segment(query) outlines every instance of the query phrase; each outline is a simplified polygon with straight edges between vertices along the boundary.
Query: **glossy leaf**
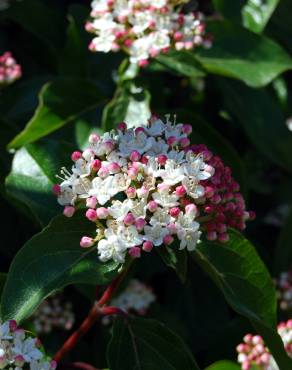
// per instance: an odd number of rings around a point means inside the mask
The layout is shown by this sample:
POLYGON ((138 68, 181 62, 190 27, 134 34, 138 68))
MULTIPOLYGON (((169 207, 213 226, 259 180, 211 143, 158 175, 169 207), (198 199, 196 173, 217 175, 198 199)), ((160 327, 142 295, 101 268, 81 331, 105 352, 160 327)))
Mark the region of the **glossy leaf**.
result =
POLYGON ((11 265, 2 297, 1 306, 1 316, 3 320, 14 319, 20 322, 30 316, 44 298, 67 285, 78 283, 99 285, 109 283, 116 275, 118 266, 115 262, 102 263, 98 261, 97 252, 95 247, 88 250, 80 248, 79 243, 82 236, 86 235, 93 236, 95 232, 94 225, 86 220, 83 214, 78 214, 71 218, 67 218, 63 216, 58 216, 40 233, 36 235, 25 244, 15 257, 11 265))
POLYGON ((136 369, 143 370, 175 370, 180 369, 199 370, 191 353, 182 340, 166 327, 166 326, 155 320, 136 318, 129 318, 127 319, 119 318, 115 320, 112 334, 112 338, 108 348, 108 364, 111 370, 132 370, 136 369))
POLYGON ((253 87, 259 87, 264 86, 269 83, 280 74, 292 68, 292 59, 281 46, 272 40, 249 31, 240 26, 227 21, 216 21, 208 23, 208 29, 214 36, 214 41, 213 46, 209 49, 203 49, 196 52, 196 56, 206 70, 211 73, 233 78, 238 79, 253 87))
POLYGON ((233 81, 228 81, 222 79, 218 85, 221 90, 225 105, 228 110, 242 126, 257 149, 272 161, 278 165, 292 172, 292 157, 291 153, 292 143, 292 136, 288 130, 286 125, 284 116, 279 107, 266 90, 257 90, 251 89, 233 81))
POLYGON ((276 330, 276 300, 275 287, 267 269, 250 242, 242 236, 242 234, 234 230, 229 230, 230 241, 224 244, 218 244, 211 242, 204 242, 199 244, 193 256, 199 264, 211 277, 221 290, 230 306, 237 312, 249 319, 255 327, 258 333, 262 335, 266 343, 270 349, 280 368, 290 368, 292 361, 287 356, 280 338, 276 330))
POLYGON ((155 249, 166 265, 173 269, 176 273, 180 279, 182 283, 185 283, 187 275, 187 266, 188 256, 186 250, 178 250, 178 248, 172 245, 173 246, 169 247, 164 246, 160 248, 155 249))
POLYGON ((292 247, 291 249, 292 241, 292 209, 290 212, 281 231, 279 239, 277 245, 275 253, 275 264, 274 268, 277 275, 282 272, 288 271, 291 267, 292 253, 292 247))
POLYGON ((23 131, 16 136, 9 145, 9 148, 16 148, 33 142, 55 131, 80 116, 80 115, 97 108, 102 103, 102 99, 96 86, 87 80, 69 78, 67 79, 59 79, 45 85, 42 89, 39 96, 39 106, 31 120, 27 124, 23 131))
POLYGON ((7 274, 6 273, 0 273, 0 298, 2 293, 6 280, 7 276, 7 274))
POLYGON ((241 367, 233 362, 229 361, 219 361, 215 363, 206 368, 205 370, 240 370, 241 368, 241 367))
POLYGON ((50 222, 51 218, 61 212, 61 208, 57 203, 56 198, 52 192, 52 187, 56 182, 56 174, 59 173, 61 167, 70 164, 70 153, 75 148, 67 143, 58 142, 49 140, 32 144, 28 144, 26 147, 22 148, 16 152, 12 164, 12 168, 10 173, 6 180, 6 189, 10 197, 19 201, 28 207, 38 222, 43 226, 50 222))

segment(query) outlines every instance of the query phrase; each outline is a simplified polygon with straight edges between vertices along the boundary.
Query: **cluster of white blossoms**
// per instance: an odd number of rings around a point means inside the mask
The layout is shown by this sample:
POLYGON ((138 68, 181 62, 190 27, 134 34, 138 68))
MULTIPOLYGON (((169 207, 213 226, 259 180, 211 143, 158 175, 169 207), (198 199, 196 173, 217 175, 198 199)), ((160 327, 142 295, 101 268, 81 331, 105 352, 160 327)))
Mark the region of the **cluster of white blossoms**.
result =
POLYGON ((148 125, 128 129, 125 123, 120 123, 117 129, 103 135, 92 134, 89 139, 90 147, 82 152, 73 152, 71 157, 74 162, 71 172, 64 168, 61 172, 62 183, 55 185, 53 190, 58 197, 59 204, 65 206, 64 213, 68 217, 73 216, 76 206, 87 206, 85 216, 96 225, 96 236, 83 236, 80 243, 81 247, 88 248, 96 244, 100 260, 104 262, 110 260, 123 263, 127 254, 135 258, 140 257, 142 251, 150 252, 153 247, 172 244, 174 240, 178 240, 179 248, 193 251, 199 241, 203 230, 206 230, 208 240, 228 241, 227 226, 243 229, 245 220, 251 216, 245 209, 244 202, 239 192, 239 185, 230 176, 230 168, 224 166, 221 160, 210 152, 196 145, 192 146, 188 137, 192 130, 192 126, 188 124, 174 124, 168 118, 166 123, 156 117, 151 117, 148 125), (206 162, 214 163, 215 168, 206 162))
POLYGON ((72 303, 64 300, 61 294, 56 294, 51 297, 49 297, 43 301, 39 307, 33 315, 33 322, 34 328, 37 334, 46 334, 50 333, 54 329, 65 330, 69 330, 72 328, 75 321, 75 317, 74 313, 72 309, 72 303))
MULTIPOLYGON (((262 337, 258 335, 247 334, 243 339, 243 343, 239 344, 237 347, 238 357, 238 361, 241 365, 241 370, 250 370, 254 369, 263 370, 280 370, 276 363, 273 357, 266 346, 262 337)), ((280 323, 278 326, 278 333, 281 337, 283 341, 287 354, 292 358, 292 320, 288 320, 290 321, 280 323)))
POLYGON ((171 48, 178 50, 186 49, 189 50, 201 45, 210 46, 211 42, 210 36, 206 35, 202 13, 193 13, 183 14, 181 11, 181 4, 189 1, 167 0, 94 0, 92 3, 91 21, 86 24, 86 29, 90 32, 94 33, 95 37, 90 44, 90 49, 93 51, 106 52, 124 50, 130 55, 130 62, 143 66, 147 65, 149 58, 157 57, 161 52, 165 53, 171 48))
POLYGON ((22 73, 22 71, 21 67, 12 56, 11 52, 6 52, 2 55, 0 55, 0 87, 2 86, 6 86, 11 84, 21 77, 22 73))
POLYGON ((3 323, 0 322, 0 369, 15 370, 27 369, 34 370, 55 370, 57 365, 55 361, 49 361, 41 350, 41 344, 38 339, 28 336, 24 330, 17 327, 16 321, 8 321, 3 323))
MULTIPOLYGON (((129 283, 125 290, 120 293, 117 297, 111 300, 110 305, 118 308, 122 310, 127 313, 134 313, 140 315, 145 315, 151 304, 156 301, 156 297, 151 288, 136 279, 132 279, 129 283)), ((105 316, 102 320, 103 324, 107 324, 111 321, 109 316, 105 316)))

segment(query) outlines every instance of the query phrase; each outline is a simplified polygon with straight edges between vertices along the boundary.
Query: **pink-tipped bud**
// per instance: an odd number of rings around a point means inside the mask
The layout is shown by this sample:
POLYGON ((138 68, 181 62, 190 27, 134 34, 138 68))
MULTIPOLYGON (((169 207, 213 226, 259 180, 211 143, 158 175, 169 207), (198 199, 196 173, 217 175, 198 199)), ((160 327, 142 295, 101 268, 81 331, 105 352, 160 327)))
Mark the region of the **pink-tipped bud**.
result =
POLYGON ((206 238, 208 239, 206 240, 213 241, 217 239, 217 235, 216 231, 209 231, 207 234, 206 238))
POLYGON ((98 169, 100 169, 102 164, 100 160, 98 159, 94 159, 91 164, 91 166, 94 172, 95 170, 96 172, 100 170, 98 169))
POLYGON ((92 238, 85 236, 83 237, 82 238, 80 242, 80 246, 83 248, 88 248, 92 246, 93 246, 94 242, 94 240, 92 238))
POLYGON ((213 197, 214 193, 214 188, 210 186, 206 186, 204 190, 205 190, 204 196, 207 198, 209 198, 213 197))
POLYGON ((146 252, 151 252, 151 251, 153 248, 153 243, 149 241, 145 241, 143 244, 142 249, 146 252))
POLYGON ((160 165, 165 165, 166 162, 168 158, 166 155, 162 154, 158 156, 157 159, 157 160, 160 165))
POLYGON ((13 332, 18 328, 17 323, 15 320, 9 320, 9 329, 12 333, 13 332))
POLYGON ((144 186, 143 186, 139 189, 137 189, 137 196, 140 198, 146 198, 148 196, 149 192, 149 190, 144 186))
POLYGON ((14 364, 18 367, 22 368, 25 362, 25 360, 23 356, 21 355, 17 355, 14 359, 14 364))
POLYGON ((142 218, 138 218, 135 222, 135 225, 138 231, 142 231, 143 230, 145 225, 146 225, 146 221, 142 218))
POLYGON ((229 235, 227 233, 223 233, 218 235, 218 240, 223 243, 228 242, 229 240, 229 235))
POLYGON ((94 156, 94 154, 93 150, 88 148, 89 149, 85 149, 82 154, 82 156, 86 161, 90 161, 94 156))
POLYGON ((72 161, 76 161, 82 157, 82 153, 79 151, 74 151, 71 155, 71 159, 72 161))
POLYGON ((90 210, 89 208, 86 212, 86 215, 87 219, 93 222, 95 222, 97 219, 97 214, 95 210, 90 208, 90 210))
POLYGON ((148 161, 148 158, 146 156, 142 156, 140 160, 142 164, 143 164, 147 165, 148 161))
POLYGON ((75 208, 72 206, 65 206, 63 211, 63 215, 69 218, 73 216, 75 212, 75 208))
POLYGON ((211 202, 214 204, 218 204, 220 203, 222 199, 220 195, 219 194, 215 194, 214 196, 210 198, 211 202))
POLYGON ((119 164, 115 162, 113 162, 109 164, 108 167, 107 167, 112 174, 116 174, 120 172, 121 169, 119 164))
POLYGON ((179 140, 181 141, 179 142, 182 148, 187 148, 190 144, 190 140, 187 138, 183 138, 179 140))
POLYGON ((167 140, 167 144, 171 146, 175 145, 177 142, 177 138, 174 136, 170 136, 167 140))
POLYGON ((134 198, 136 197, 136 193, 137 193, 135 188, 134 187, 130 187, 126 190, 126 194, 128 198, 134 198))
POLYGON ((127 124, 125 122, 121 122, 117 125, 117 129, 121 131, 125 131, 127 128, 127 124))
POLYGON ((256 213, 254 211, 250 211, 248 212, 249 214, 249 220, 254 220, 256 217, 256 213))
POLYGON ((135 219, 136 220, 133 214, 132 213, 128 213, 124 218, 125 219, 123 221, 125 225, 129 226, 135 223, 135 219))
POLYGON ((177 228, 175 224, 176 223, 171 223, 167 225, 167 228, 170 234, 176 234, 177 232, 177 228))
POLYGON ((167 246, 173 243, 174 239, 172 235, 169 234, 169 235, 164 236, 163 241, 164 245, 168 245, 167 246))
POLYGON ((131 167, 127 172, 128 176, 133 180, 135 180, 137 177, 139 172, 137 168, 131 167))
POLYGON ((213 205, 209 205, 204 207, 204 211, 208 214, 210 214, 214 212, 214 206, 213 205))
POLYGON ((191 204, 186 205, 185 207, 185 211, 187 215, 192 215, 190 216, 196 217, 198 213, 198 209, 196 205, 191 203, 191 204))
POLYGON ((141 256, 141 248, 139 247, 132 247, 131 249, 130 247, 128 254, 129 252, 129 255, 133 258, 140 258, 141 256))
POLYGON ((101 207, 96 209, 96 214, 98 219, 106 219, 108 217, 109 213, 108 209, 104 207, 101 207))
POLYGON ((108 167, 104 166, 103 166, 99 169, 98 174, 98 176, 102 178, 103 178, 107 177, 110 173, 110 171, 108 167))
POLYGON ((109 140, 110 141, 107 141, 103 143, 103 147, 107 155, 108 154, 114 149, 114 144, 113 142, 109 140))
POLYGON ((186 194, 186 190, 184 186, 183 185, 176 187, 175 192, 175 193, 178 197, 182 197, 186 194))
POLYGON ((157 185, 158 192, 161 193, 168 193, 169 191, 170 186, 164 183, 161 183, 157 185))
POLYGON ((136 162, 140 160, 141 156, 139 152, 135 150, 133 151, 132 151, 130 155, 130 159, 132 162, 136 162))
POLYGON ((142 68, 146 67, 149 63, 150 62, 146 59, 142 60, 140 60, 138 61, 138 65, 142 68))
POLYGON ((100 136, 97 134, 94 133, 90 135, 89 138, 89 143, 94 144, 95 144, 100 141, 100 136))
POLYGON ((179 41, 182 40, 183 36, 183 33, 178 31, 177 30, 174 34, 174 39, 175 41, 179 41))
POLYGON ((217 228, 217 231, 221 234, 226 232, 227 231, 227 227, 226 224, 221 223, 223 224, 218 224, 216 228, 217 228))
POLYGON ((58 364, 57 363, 55 360, 52 360, 50 363, 50 370, 55 370, 56 369, 58 364))
POLYGON ((182 132, 187 135, 191 134, 192 132, 192 126, 189 124, 184 124, 182 128, 182 132))
POLYGON ((97 204, 97 198, 93 196, 86 199, 86 207, 89 208, 95 208, 97 204))
POLYGON ((169 214, 173 217, 178 217, 178 216, 180 213, 180 208, 176 207, 174 207, 169 210, 169 214))
POLYGON ((157 210, 158 206, 157 202, 153 200, 148 203, 147 207, 150 212, 155 212, 157 210))
POLYGON ((54 184, 52 188, 53 193, 57 196, 59 196, 61 193, 61 186, 58 184, 54 184))

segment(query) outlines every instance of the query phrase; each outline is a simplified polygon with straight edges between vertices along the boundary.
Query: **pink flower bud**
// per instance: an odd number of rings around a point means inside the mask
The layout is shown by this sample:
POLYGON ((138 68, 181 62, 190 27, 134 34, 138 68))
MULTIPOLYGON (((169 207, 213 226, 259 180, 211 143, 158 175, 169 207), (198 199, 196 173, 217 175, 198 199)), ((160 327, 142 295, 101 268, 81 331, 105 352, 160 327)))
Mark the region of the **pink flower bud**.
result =
POLYGON ((55 370, 57 367, 57 362, 54 360, 53 359, 50 363, 50 370, 55 370))
POLYGON ((86 215, 87 219, 93 222, 95 222, 97 219, 97 214, 95 210, 90 208, 90 210, 89 208, 86 212, 86 215))
POLYGON ((181 141, 179 142, 182 148, 185 148, 189 146, 190 144, 190 140, 187 138, 183 138, 179 140, 181 141))
POLYGON ((150 212, 155 212, 157 210, 158 206, 157 202, 153 200, 148 203, 147 207, 150 212))
POLYGON ((130 247, 128 254, 129 252, 129 255, 133 258, 140 258, 141 256, 141 248, 139 247, 132 247, 131 249, 130 247))
POLYGON ((186 214, 191 215, 194 217, 196 217, 198 213, 198 209, 196 205, 194 204, 188 204, 187 206, 186 204, 185 210, 186 214))
POLYGON ((222 234, 223 233, 225 233, 227 229, 227 228, 226 224, 221 223, 223 224, 218 224, 217 227, 217 231, 222 234))
POLYGON ((61 186, 58 184, 54 184, 52 188, 53 193, 58 196, 61 194, 61 186))
POLYGON ((166 162, 168 158, 166 155, 162 154, 158 156, 157 159, 157 160, 160 165, 165 165, 166 162))
POLYGON ((124 222, 125 225, 129 226, 135 223, 135 218, 133 214, 132 213, 128 213, 124 218, 123 222, 124 222))
POLYGON ((178 31, 177 30, 174 34, 174 39, 175 41, 179 41, 182 40, 183 36, 183 33, 178 31))
POLYGON ((214 188, 210 186, 206 186, 204 190, 205 190, 204 196, 207 198, 211 198, 214 194, 214 188))
POLYGON ((206 240, 213 241, 217 239, 217 235, 216 231, 209 231, 207 234, 206 238, 208 239, 206 240))
POLYGON ((145 241, 143 244, 142 249, 146 252, 151 252, 151 251, 153 248, 153 243, 149 241, 145 241))
POLYGON ((17 367, 21 367, 22 368, 25 362, 25 360, 23 356, 22 355, 18 355, 14 358, 15 364, 17 367))
POLYGON ((137 168, 131 167, 127 172, 128 176, 133 180, 135 180, 136 179, 139 172, 137 168))
POLYGON ((149 63, 150 62, 146 59, 142 60, 140 60, 138 61, 138 65, 142 68, 146 67, 149 63))
POLYGON ((94 159, 91 164, 92 169, 97 172, 101 167, 102 164, 100 160, 98 159, 94 159))
POLYGON ((181 186, 177 186, 175 190, 175 194, 179 197, 182 197, 186 194, 186 190, 184 186, 182 184, 181 186))
POLYGON ((98 219, 106 219, 108 217, 109 213, 108 209, 104 207, 101 207, 96 209, 96 214, 98 219))
POLYGON ((103 166, 99 169, 98 173, 98 177, 99 175, 102 179, 103 178, 107 177, 110 173, 110 171, 108 167, 103 166))
POLYGON ((73 216, 75 212, 75 208, 72 206, 65 206, 63 212, 64 216, 68 217, 69 218, 73 216))
POLYGON ((138 151, 134 150, 130 155, 130 159, 132 162, 136 162, 139 161, 139 160, 141 157, 140 153, 138 151))
POLYGON ((142 231, 145 225, 146 225, 146 221, 142 218, 138 218, 135 222, 135 225, 138 231, 142 231))
POLYGON ((86 199, 86 207, 91 208, 95 208, 97 204, 97 198, 93 196, 86 199))
POLYGON ((143 186, 139 189, 137 189, 137 196, 140 198, 144 198, 148 196, 149 192, 149 190, 144 186, 143 186))
POLYGON ((182 132, 187 135, 191 134, 192 132, 192 126, 189 124, 184 124, 182 128, 182 132))
POLYGON ((88 248, 92 246, 93 246, 94 242, 94 240, 92 238, 85 236, 83 237, 82 238, 80 242, 80 246, 83 248, 88 248))
POLYGON ((226 233, 221 233, 223 234, 219 234, 218 239, 220 242, 224 243, 229 241, 229 235, 226 233))
POLYGON ((254 220, 256 217, 256 213, 254 211, 250 211, 248 212, 249 214, 249 220, 254 220))
POLYGON ((174 239, 172 235, 168 234, 169 235, 164 236, 163 241, 164 245, 168 246, 169 245, 173 243, 174 239))
POLYGON ((117 129, 121 131, 125 131, 127 128, 127 126, 125 122, 121 122, 117 125, 117 129))
POLYGON ((9 320, 9 329, 12 333, 13 332, 18 328, 17 323, 15 320, 9 320))
POLYGON ((94 144, 95 144, 100 141, 100 136, 97 134, 94 133, 90 135, 89 138, 89 143, 94 144))
POLYGON ((171 223, 167 225, 167 228, 170 234, 176 234, 177 232, 177 228, 175 224, 176 223, 171 223))
POLYGON ((103 146, 104 149, 107 155, 108 154, 114 149, 114 143, 111 141, 105 141, 102 146, 103 146))
POLYGON ((142 164, 143 164, 147 165, 148 161, 148 158, 146 156, 142 156, 140 160, 142 164))
POLYGON ((208 214, 215 212, 214 211, 214 206, 212 205, 207 205, 206 207, 205 205, 204 211, 208 214))
POLYGON ((171 146, 175 145, 177 142, 177 138, 174 136, 170 136, 167 140, 167 144, 171 146))
POLYGON ((82 157, 82 153, 79 151, 74 151, 71 155, 71 159, 72 161, 76 161, 82 157))
POLYGON ((115 174, 119 173, 121 169, 118 163, 114 162, 113 162, 109 164, 108 167, 109 171, 113 174, 115 174))
POLYGON ((136 189, 134 187, 130 187, 126 190, 126 194, 128 198, 135 198, 136 196, 136 189))
POLYGON ((180 213, 180 208, 176 207, 174 207, 169 210, 169 214, 173 217, 178 217, 178 216, 180 213))

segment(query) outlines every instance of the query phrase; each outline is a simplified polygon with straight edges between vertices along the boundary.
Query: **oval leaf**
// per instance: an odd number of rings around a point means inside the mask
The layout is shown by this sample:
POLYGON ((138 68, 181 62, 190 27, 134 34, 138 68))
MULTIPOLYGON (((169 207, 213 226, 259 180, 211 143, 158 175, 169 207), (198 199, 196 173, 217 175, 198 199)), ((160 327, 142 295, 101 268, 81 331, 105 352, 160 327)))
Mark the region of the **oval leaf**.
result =
POLYGON ((219 361, 206 368, 205 370, 240 370, 241 368, 240 366, 232 362, 228 361, 219 361))
POLYGON ((259 87, 264 86, 269 83, 280 74, 292 68, 292 59, 277 43, 263 36, 251 32, 237 25, 227 21, 218 21, 214 22, 210 22, 208 27, 214 38, 214 42, 212 48, 199 50, 195 54, 197 58, 208 72, 233 78, 238 79, 253 87, 259 87))
POLYGON ((171 331, 163 324, 155 320, 136 318, 123 319, 119 318, 115 320, 112 334, 112 338, 108 348, 108 364, 111 370, 176 370, 180 369, 191 370, 199 370, 199 369, 193 358, 191 353, 182 340, 171 331))
POLYGON ((102 99, 96 86, 87 80, 70 78, 66 79, 59 79, 45 85, 42 89, 39 96, 39 106, 31 120, 27 124, 23 131, 18 134, 9 144, 8 148, 18 148, 29 143, 31 143, 55 131, 83 114, 96 108, 102 103, 102 99))
POLYGON ((59 216, 52 220, 48 227, 28 241, 18 253, 14 259, 10 268, 4 289, 1 302, 1 315, 3 320, 14 319, 20 322, 30 316, 42 301, 46 297, 57 290, 61 289, 69 284, 78 283, 99 285, 108 283, 116 276, 117 272, 118 264, 113 262, 105 263, 98 262, 96 248, 85 250, 79 247, 79 243, 82 236, 87 235, 94 235, 95 229, 93 225, 85 219, 84 215, 78 214, 72 218, 67 218, 63 216, 59 216))

